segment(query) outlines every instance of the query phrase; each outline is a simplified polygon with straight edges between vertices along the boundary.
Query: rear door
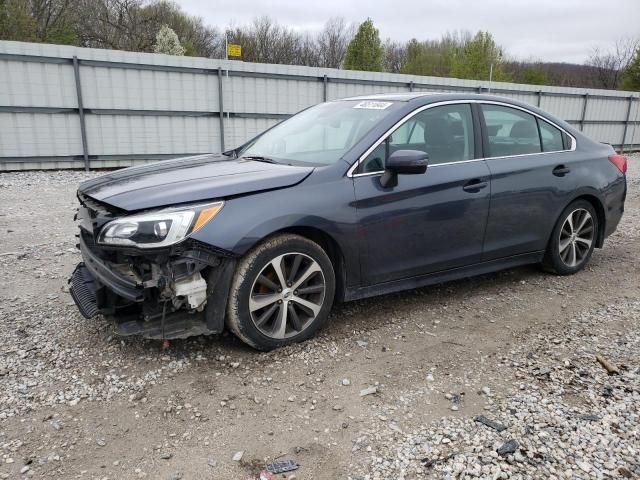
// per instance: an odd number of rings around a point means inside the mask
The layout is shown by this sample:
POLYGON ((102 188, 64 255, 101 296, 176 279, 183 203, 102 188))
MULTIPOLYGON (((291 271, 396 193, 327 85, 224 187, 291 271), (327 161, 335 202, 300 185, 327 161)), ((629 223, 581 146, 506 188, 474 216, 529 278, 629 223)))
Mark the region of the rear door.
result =
POLYGON ((572 141, 568 134, 545 120, 523 109, 500 104, 481 104, 479 108, 483 125, 486 162, 491 173, 491 205, 485 240, 483 260, 489 260, 526 253, 544 250, 560 210, 567 204, 574 186, 571 174, 571 153, 572 141))
POLYGON ((490 190, 489 171, 476 146, 473 116, 471 106, 466 103, 456 103, 428 108, 414 115, 376 145, 364 158, 354 176, 354 184, 362 250, 361 264, 366 284, 376 284, 480 262, 483 238, 488 214, 490 190), (425 150, 429 156, 429 165, 425 174, 399 175, 397 186, 384 188, 379 182, 389 153, 399 149, 425 150))

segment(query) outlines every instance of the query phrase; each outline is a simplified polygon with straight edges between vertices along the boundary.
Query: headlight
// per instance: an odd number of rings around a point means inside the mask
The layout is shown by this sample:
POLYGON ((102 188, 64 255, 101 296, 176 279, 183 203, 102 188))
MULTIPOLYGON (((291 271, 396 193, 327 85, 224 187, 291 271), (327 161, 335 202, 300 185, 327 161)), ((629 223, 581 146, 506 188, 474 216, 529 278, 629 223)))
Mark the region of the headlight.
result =
POLYGON ((216 215, 222 207, 225 202, 216 202, 207 204, 165 209, 122 217, 107 223, 102 229, 98 237, 98 242, 102 244, 124 246, 135 246, 141 248, 156 248, 172 245, 182 240, 187 236, 197 231, 216 215))

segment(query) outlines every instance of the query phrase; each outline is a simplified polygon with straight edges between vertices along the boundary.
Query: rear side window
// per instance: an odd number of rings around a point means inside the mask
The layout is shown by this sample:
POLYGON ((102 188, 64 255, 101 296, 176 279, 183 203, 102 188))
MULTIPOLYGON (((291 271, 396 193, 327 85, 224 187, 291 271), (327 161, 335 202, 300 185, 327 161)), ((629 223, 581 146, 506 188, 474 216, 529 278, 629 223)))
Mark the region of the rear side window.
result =
POLYGON ((496 157, 538 153, 542 151, 540 137, 536 117, 520 110, 508 107, 487 104, 481 106, 487 130, 489 154, 490 157, 496 157))
POLYGON ((560 151, 568 148, 564 143, 564 136, 562 131, 543 120, 537 118, 540 131, 540 135, 544 152, 551 152, 560 151))

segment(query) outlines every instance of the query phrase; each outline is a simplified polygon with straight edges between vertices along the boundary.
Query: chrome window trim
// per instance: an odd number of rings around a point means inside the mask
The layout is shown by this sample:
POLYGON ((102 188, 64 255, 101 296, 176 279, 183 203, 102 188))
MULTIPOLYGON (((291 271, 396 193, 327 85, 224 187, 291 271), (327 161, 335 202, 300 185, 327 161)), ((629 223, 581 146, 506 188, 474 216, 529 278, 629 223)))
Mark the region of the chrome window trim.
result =
POLYGON ((370 147, 369 147, 347 171, 347 176, 351 178, 383 174, 384 170, 372 172, 354 173, 354 172, 366 157, 376 148, 394 131, 405 122, 422 111, 435 107, 454 104, 483 104, 498 105, 523 111, 544 121, 558 129, 567 135, 571 140, 571 147, 568 149, 550 152, 535 152, 531 153, 506 156, 487 157, 454 162, 447 162, 431 165, 431 168, 441 165, 446 165, 459 164, 485 160, 511 158, 535 155, 541 155, 574 151, 578 148, 576 138, 562 127, 549 119, 526 108, 505 102, 489 100, 481 100, 469 99, 467 100, 453 100, 438 102, 422 106, 406 115, 391 127, 370 147))

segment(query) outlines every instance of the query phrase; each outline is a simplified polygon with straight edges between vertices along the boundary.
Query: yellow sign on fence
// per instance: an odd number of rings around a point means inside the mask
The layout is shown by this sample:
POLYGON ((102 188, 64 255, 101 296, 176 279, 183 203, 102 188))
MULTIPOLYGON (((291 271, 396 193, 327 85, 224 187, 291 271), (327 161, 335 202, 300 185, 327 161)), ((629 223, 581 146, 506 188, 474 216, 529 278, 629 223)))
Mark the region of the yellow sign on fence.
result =
POLYGON ((235 44, 228 44, 227 47, 227 55, 230 57, 240 57, 241 55, 241 45, 235 44))

